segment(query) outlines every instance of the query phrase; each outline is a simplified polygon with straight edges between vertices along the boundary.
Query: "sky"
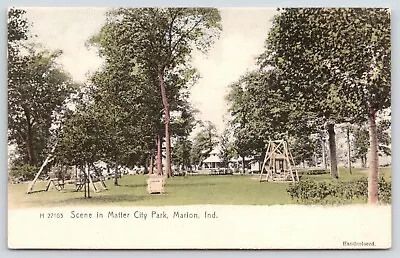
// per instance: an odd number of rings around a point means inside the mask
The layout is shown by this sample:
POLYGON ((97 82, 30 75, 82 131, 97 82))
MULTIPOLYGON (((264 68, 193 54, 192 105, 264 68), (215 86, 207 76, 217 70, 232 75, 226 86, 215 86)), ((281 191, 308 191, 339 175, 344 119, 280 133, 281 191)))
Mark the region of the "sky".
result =
MULTIPOLYGON (((193 53, 193 65, 199 70, 201 78, 191 89, 190 100, 193 106, 200 111, 197 118, 206 121, 210 121, 216 125, 218 131, 222 133, 228 117, 225 97, 228 92, 228 86, 247 72, 254 69, 257 56, 262 53, 265 40, 271 24, 272 18, 276 13, 275 9, 267 8, 231 8, 227 9, 220 9, 221 13, 223 32, 207 54, 193 53)), ((85 43, 90 37, 98 32, 104 23, 106 9, 102 8, 28 8, 26 17, 32 24, 32 33, 37 36, 36 41, 51 50, 61 49, 63 53, 58 62, 68 71, 76 82, 86 82, 87 75, 99 68, 102 63, 102 59, 97 54, 95 49, 88 49, 85 43)))

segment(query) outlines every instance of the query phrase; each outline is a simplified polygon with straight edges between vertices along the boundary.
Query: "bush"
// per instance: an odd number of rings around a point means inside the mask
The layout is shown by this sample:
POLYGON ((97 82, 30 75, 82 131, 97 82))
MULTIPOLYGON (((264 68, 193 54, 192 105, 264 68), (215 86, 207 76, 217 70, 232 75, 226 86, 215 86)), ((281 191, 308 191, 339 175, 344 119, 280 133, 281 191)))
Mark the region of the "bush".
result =
POLYGON ((302 175, 317 175, 328 174, 330 173, 329 170, 321 169, 313 169, 311 170, 299 170, 298 173, 302 175))
MULTIPOLYGON (((310 180, 305 180, 295 183, 291 183, 287 189, 288 194, 290 195, 292 199, 299 203, 306 204, 345 204, 352 203, 356 200, 361 200, 366 202, 368 195, 368 182, 367 178, 360 178, 362 179, 344 182, 336 181, 338 182, 326 182, 324 181, 318 182, 310 180)), ((382 176, 379 182, 379 200, 383 203, 391 203, 391 182, 386 182, 382 176)))
POLYGON ((12 167, 9 174, 10 174, 10 177, 22 180, 22 181, 33 180, 33 179, 38 171, 38 168, 35 166, 33 166, 25 164, 26 165, 17 165, 12 167))
POLYGON ((379 182, 379 199, 382 203, 386 203, 390 204, 391 202, 391 193, 392 187, 391 182, 389 182, 385 181, 383 177, 382 177, 379 182))

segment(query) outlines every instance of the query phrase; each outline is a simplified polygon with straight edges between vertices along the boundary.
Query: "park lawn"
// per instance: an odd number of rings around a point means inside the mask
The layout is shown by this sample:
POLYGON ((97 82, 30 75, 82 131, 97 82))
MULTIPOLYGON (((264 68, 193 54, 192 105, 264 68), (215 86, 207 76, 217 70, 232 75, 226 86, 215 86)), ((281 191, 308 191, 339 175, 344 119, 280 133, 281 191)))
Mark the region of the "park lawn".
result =
MULTIPOLYGON (((146 182, 147 176, 139 175, 133 176, 123 176, 119 181, 119 186, 113 186, 113 180, 105 181, 108 189, 97 193, 91 192, 92 199, 83 199, 83 192, 74 192, 68 191, 62 192, 52 189, 47 192, 41 192, 30 194, 25 193, 28 184, 9 185, 9 207, 23 207, 81 205, 106 205, 139 206, 180 205, 205 204, 235 204, 264 205, 285 204, 290 203, 290 196, 286 194, 287 183, 261 183, 257 180, 252 179, 248 176, 201 176, 175 177, 167 179, 165 188, 166 193, 162 195, 156 194, 151 195, 146 192, 146 182)), ((40 189, 40 186, 34 188, 40 189)))
MULTIPOLYGON (((105 181, 109 190, 104 190, 98 193, 91 192, 91 198, 86 200, 83 196, 83 192, 71 192, 72 185, 63 192, 52 189, 47 192, 39 192, 31 194, 25 194, 28 184, 24 183, 14 185, 8 184, 8 194, 9 208, 69 206, 111 205, 118 206, 151 206, 174 205, 214 204, 235 205, 281 205, 293 203, 286 191, 288 183, 266 182, 261 183, 252 176, 231 175, 229 176, 199 176, 177 177, 166 179, 166 194, 162 195, 155 194, 151 195, 146 192, 146 182, 147 176, 139 175, 134 176, 123 176, 119 181, 119 186, 113 186, 113 180, 105 181)), ((367 172, 355 169, 351 176, 345 169, 340 169, 340 180, 348 180, 355 179, 367 176, 367 172)), ((317 175, 313 176, 303 176, 315 180, 331 180, 329 175, 317 175)), ((391 174, 390 168, 380 169, 386 180, 391 178, 391 174)), ((44 188, 45 182, 40 182, 34 188, 38 190, 44 188)))
MULTIPOLYGON (((348 181, 355 180, 365 177, 363 178, 368 177, 369 170, 367 168, 363 169, 357 168, 352 168, 352 174, 349 173, 349 169, 345 168, 339 168, 339 181, 348 181)), ((321 181, 332 181, 330 174, 325 174, 321 175, 307 175, 303 176, 303 179, 309 179, 321 181)), ((390 167, 385 167, 383 168, 379 168, 379 177, 383 176, 386 181, 391 181, 391 178, 392 172, 390 167)))

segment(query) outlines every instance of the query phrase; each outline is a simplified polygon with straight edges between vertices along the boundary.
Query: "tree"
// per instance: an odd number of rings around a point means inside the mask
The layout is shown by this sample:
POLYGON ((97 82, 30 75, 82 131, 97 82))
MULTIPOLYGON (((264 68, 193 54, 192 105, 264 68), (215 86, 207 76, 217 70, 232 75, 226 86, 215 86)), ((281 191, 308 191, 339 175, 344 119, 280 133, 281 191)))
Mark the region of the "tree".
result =
POLYGON ((233 136, 234 140, 233 145, 236 152, 243 160, 245 156, 264 152, 269 139, 279 137, 281 131, 273 130, 281 125, 281 110, 283 113, 284 106, 279 107, 279 96, 273 94, 275 93, 272 89, 272 85, 275 81, 274 73, 264 73, 260 71, 253 71, 243 76, 236 82, 230 85, 230 91, 227 96, 227 100, 230 104, 229 111, 232 118, 229 125, 233 128, 233 136))
POLYGON ((108 129, 106 123, 100 113, 95 110, 91 104, 87 103, 82 103, 77 106, 75 111, 67 114, 61 131, 59 137, 58 145, 56 149, 56 162, 63 165, 77 166, 84 170, 84 168, 104 158, 104 150, 109 143, 106 138, 108 129))
POLYGON ((190 133, 191 135, 193 129, 196 125, 196 120, 194 116, 197 111, 193 109, 188 101, 185 98, 181 103, 177 109, 181 111, 175 111, 176 114, 172 116, 171 123, 171 131, 173 132, 174 140, 172 155, 173 163, 184 168, 191 168, 191 162, 190 155, 192 148, 193 142, 189 139, 190 133))
MULTIPOLYGON (((8 35, 7 47, 8 55, 8 85, 20 77, 19 72, 24 62, 22 56, 18 54, 24 46, 26 41, 30 37, 29 30, 28 20, 24 17, 25 11, 21 9, 10 8, 8 12, 8 21, 7 19, 8 35)), ((13 157, 10 161, 14 163, 18 156, 18 150, 14 150, 13 157)), ((10 145, 10 133, 8 130, 8 141, 10 145)))
POLYGON ((391 156, 391 122, 390 113, 389 115, 383 114, 377 123, 377 136, 379 145, 378 148, 380 152, 379 155, 384 155, 391 156))
MULTIPOLYGON (((361 160, 361 164, 364 169, 367 165, 367 157, 370 146, 369 143, 370 136, 368 128, 368 125, 365 121, 364 123, 352 126, 351 131, 354 136, 353 144, 354 146, 354 153, 353 157, 361 160)), ((384 119, 386 118, 381 118, 377 124, 377 133, 379 144, 378 151, 379 149, 379 155, 391 155, 391 149, 390 147, 391 139, 389 131, 390 127, 390 120, 384 119)))
POLYGON ((333 178, 338 178, 336 155, 335 131, 334 127, 335 123, 341 123, 347 117, 343 116, 345 108, 348 103, 342 101, 338 95, 337 84, 342 83, 331 72, 329 60, 329 52, 320 51, 326 47, 330 47, 330 52, 332 52, 334 41, 331 34, 340 28, 333 30, 334 26, 333 17, 335 14, 330 13, 329 9, 314 8, 294 9, 289 8, 282 11, 279 15, 275 17, 273 27, 270 32, 266 41, 266 50, 259 60, 262 67, 272 66, 276 69, 282 79, 281 84, 282 92, 288 96, 285 98, 295 105, 297 109, 303 113, 308 113, 309 116, 322 118, 327 124, 328 138, 329 143, 331 166, 331 174, 333 178))
POLYGON ((194 109, 188 101, 185 95, 185 99, 181 100, 180 101, 179 105, 175 108, 174 113, 171 118, 171 127, 173 134, 172 136, 177 139, 187 139, 190 135, 198 122, 195 118, 195 115, 198 111, 194 109))
MULTIPOLYGON (((347 17, 341 23, 348 22, 353 26, 348 26, 345 32, 348 35, 341 34, 340 40, 342 44, 341 48, 345 55, 350 57, 342 67, 340 77, 344 82, 344 87, 340 87, 341 95, 349 102, 357 103, 357 114, 356 118, 361 119, 367 118, 369 126, 370 146, 370 155, 369 166, 370 170, 368 184, 368 203, 378 203, 378 148, 377 115, 379 111, 387 109, 391 104, 391 87, 390 83, 391 75, 391 52, 390 11, 387 9, 371 9, 363 8, 361 9, 347 9, 347 17), (351 44, 348 39, 349 35, 353 38, 351 44)), ((343 56, 337 54, 334 65, 340 68, 338 58, 343 56)))
POLYGON ((352 174, 352 156, 350 135, 352 130, 352 128, 350 124, 346 124, 348 125, 345 125, 343 129, 344 129, 346 135, 346 139, 347 155, 346 153, 347 159, 347 165, 349 169, 349 173, 352 174))
MULTIPOLYGON (((377 112, 390 106, 390 14, 387 9, 357 8, 350 9, 340 8, 305 8, 303 9, 285 9, 277 16, 267 41, 268 50, 264 53, 260 59, 264 66, 271 65, 275 67, 284 78, 286 92, 298 103, 300 108, 311 111, 328 122, 328 130, 330 134, 331 160, 336 161, 333 137, 334 130, 332 125, 335 123, 364 121, 368 119, 370 127, 370 147, 371 151, 369 185, 369 203, 377 203, 377 157, 376 116, 377 112)), ((336 177, 335 169, 336 163, 331 166, 331 174, 336 177)))
POLYGON ((361 160, 361 163, 362 167, 366 167, 368 150, 369 146, 369 134, 367 126, 366 127, 365 123, 360 125, 354 126, 354 144, 353 142, 355 152, 354 157, 361 160))
POLYGON ((305 135, 305 136, 297 138, 292 138, 290 142, 290 146, 291 152, 292 153, 295 164, 300 164, 302 161, 304 165, 307 162, 308 165, 315 165, 316 159, 321 152, 319 150, 318 145, 319 139, 314 137, 311 135, 305 135))
MULTIPOLYGON (((126 165, 131 166, 136 163, 142 163, 145 158, 151 155, 154 148, 154 136, 159 134, 161 117, 160 110, 157 100, 152 93, 152 88, 148 78, 138 70, 134 72, 126 64, 127 60, 116 59, 108 62, 103 70, 97 72, 92 78, 92 82, 96 87, 95 100, 98 106, 103 107, 97 111, 103 113, 103 119, 107 124, 109 129, 107 133, 104 137, 108 137, 108 149, 104 152, 108 155, 104 158, 117 170, 118 165, 126 165)), ((115 184, 117 184, 117 172, 115 174, 115 184)))
POLYGON ((234 147, 234 143, 232 140, 232 133, 229 128, 230 127, 226 128, 225 129, 220 137, 219 144, 220 148, 219 157, 220 158, 222 162, 222 166, 227 169, 230 160, 236 156, 236 153, 234 147))
POLYGON ((124 42, 123 49, 124 54, 135 57, 131 61, 143 70, 150 77, 157 81, 157 84, 161 98, 164 111, 164 115, 166 150, 166 175, 171 176, 171 156, 170 152, 171 138, 170 126, 171 116, 171 99, 174 99, 179 94, 179 90, 183 85, 168 83, 169 78, 177 75, 183 77, 188 66, 193 48, 196 48, 204 52, 209 48, 214 38, 221 29, 219 13, 217 9, 207 8, 119 8, 108 13, 108 23, 104 28, 111 28, 118 36, 120 41, 124 42))
MULTIPOLYGON (((162 132, 161 124, 162 116, 161 109, 162 111, 161 97, 157 94, 158 92, 154 86, 157 82, 156 78, 150 77, 146 75, 142 68, 135 65, 135 56, 125 49, 129 46, 118 33, 117 29, 118 25, 109 21, 101 30, 101 31, 89 40, 88 44, 98 47, 99 55, 105 59, 105 65, 100 69, 91 77, 91 81, 96 88, 96 102, 101 103, 101 106, 106 107, 103 110, 110 123, 109 137, 111 141, 107 160, 116 166, 117 163, 132 166, 137 163, 141 163, 149 157, 151 159, 157 146, 161 147, 161 142, 154 139, 160 139, 162 132)), ((161 156, 160 150, 157 161, 159 173, 162 173, 161 156)))
MULTIPOLYGON (((65 73, 56 61, 61 52, 38 51, 31 47, 28 54, 19 58, 24 63, 20 63, 18 73, 13 70, 9 70, 8 84, 8 135, 9 143, 16 143, 23 158, 23 162, 31 165, 35 165, 43 161, 50 143, 51 133, 51 128, 57 121, 58 115, 65 107, 67 99, 76 87, 69 75, 65 73)), ((12 59, 8 61, 14 62, 17 59, 12 59)), ((10 68, 14 65, 10 63, 10 68)))
POLYGON ((21 49, 24 45, 26 41, 30 36, 28 20, 24 17, 25 11, 21 9, 10 8, 8 12, 7 28, 8 30, 8 42, 7 46, 8 52, 8 65, 9 73, 14 74, 16 71, 17 73, 15 65, 20 64, 13 59, 18 57, 21 49))
POLYGON ((205 122, 200 124, 200 130, 195 136, 193 140, 193 146, 191 150, 191 164, 200 164, 216 146, 218 142, 217 141, 218 136, 215 125, 208 121, 205 122))
POLYGON ((291 105, 290 99, 286 99, 288 95, 282 94, 279 74, 274 70, 255 70, 243 76, 236 82, 229 86, 231 89, 227 97, 230 106, 229 110, 232 117, 230 123, 233 128, 234 145, 236 151, 243 159, 245 156, 252 155, 261 159, 265 152, 269 140, 278 139, 282 139, 290 142, 298 163, 305 160, 312 160, 314 154, 315 144, 311 144, 312 140, 312 134, 316 132, 319 121, 312 117, 307 117, 304 112, 297 110, 295 105, 291 105))
POLYGON ((174 164, 185 169, 191 168, 190 155, 193 143, 188 139, 182 138, 178 138, 178 139, 174 145, 172 156, 174 164))

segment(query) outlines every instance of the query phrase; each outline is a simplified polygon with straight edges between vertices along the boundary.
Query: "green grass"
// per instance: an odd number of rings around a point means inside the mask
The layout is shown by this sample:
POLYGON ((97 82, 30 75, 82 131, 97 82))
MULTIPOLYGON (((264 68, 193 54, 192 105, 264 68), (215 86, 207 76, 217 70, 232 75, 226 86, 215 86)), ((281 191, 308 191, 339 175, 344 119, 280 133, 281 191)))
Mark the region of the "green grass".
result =
MULTIPOLYGON (((352 170, 352 174, 350 174, 348 169, 344 168, 339 168, 339 180, 342 181, 347 181, 360 179, 360 178, 369 176, 368 175, 369 171, 368 169, 357 169, 353 168, 352 170)), ((301 178, 305 179, 309 179, 321 181, 323 180, 327 181, 331 181, 332 179, 330 175, 331 174, 324 174, 320 175, 305 175, 301 178)), ((379 176, 383 176, 386 181, 391 181, 391 168, 387 167, 385 168, 380 168, 379 171, 379 176)))
MULTIPOLYGON (((52 189, 47 192, 39 192, 31 194, 26 194, 27 184, 8 185, 8 190, 9 208, 27 207, 55 206, 100 205, 137 206, 180 205, 205 204, 264 205, 270 205, 291 204, 292 201, 286 191, 288 183, 263 182, 261 183, 257 180, 251 179, 251 176, 200 176, 178 177, 167 179, 165 188, 167 193, 163 195, 151 195, 146 192, 146 182, 147 176, 139 175, 135 176, 124 176, 119 181, 120 186, 114 186, 112 179, 106 182, 108 189, 97 193, 91 192, 92 199, 83 199, 83 192, 73 192, 68 188, 63 192, 52 189)), ((354 169, 352 176, 344 169, 340 169, 340 179, 345 181, 367 176, 367 172, 354 169)), ((317 180, 331 180, 329 174, 325 175, 306 176, 302 177, 317 180)), ((390 168, 381 169, 380 173, 384 175, 385 179, 390 179, 391 175, 390 168)), ((43 189, 45 182, 36 184, 35 189, 43 189)))

